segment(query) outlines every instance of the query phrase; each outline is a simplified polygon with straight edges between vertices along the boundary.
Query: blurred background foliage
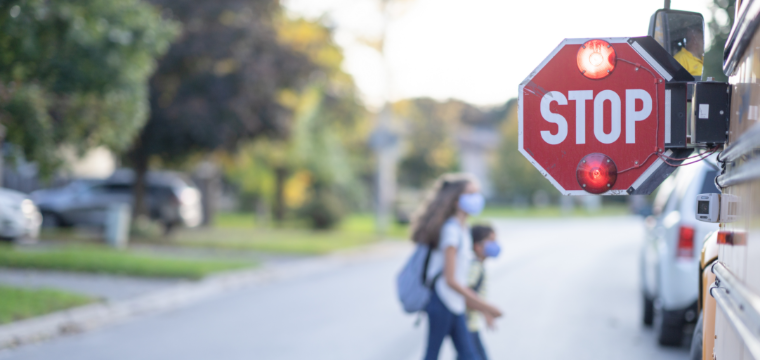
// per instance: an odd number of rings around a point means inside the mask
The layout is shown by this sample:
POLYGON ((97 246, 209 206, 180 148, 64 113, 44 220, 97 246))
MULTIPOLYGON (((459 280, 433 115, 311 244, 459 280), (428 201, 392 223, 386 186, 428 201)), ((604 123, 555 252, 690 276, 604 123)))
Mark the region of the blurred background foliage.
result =
POLYGON ((279 10, 279 2, 271 0, 223 0, 200 3, 188 0, 154 0, 164 15, 183 23, 183 30, 166 55, 161 58, 157 71, 150 81, 151 91, 150 99, 151 111, 150 118, 135 142, 132 152, 133 165, 139 167, 152 156, 156 155, 166 162, 180 162, 194 153, 219 149, 234 150, 241 141, 261 135, 280 137, 287 134, 292 116, 291 111, 277 101, 277 95, 284 89, 301 89, 316 67, 305 56, 279 41, 273 19, 279 10))
POLYGON ((728 81, 727 77, 723 72, 723 56, 725 44, 734 21, 735 7, 736 0, 713 0, 713 4, 709 7, 712 13, 712 19, 707 25, 713 38, 705 42, 711 47, 705 52, 704 59, 704 77, 712 77, 717 81, 728 81))
POLYGON ((272 207, 274 219, 279 223, 285 220, 288 210, 296 210, 295 214, 308 218, 314 228, 328 228, 335 225, 345 210, 367 208, 366 199, 367 190, 359 179, 368 174, 371 168, 366 159, 371 157, 366 142, 370 127, 369 114, 359 100, 353 79, 342 70, 343 54, 333 40, 331 30, 317 21, 289 18, 283 15, 277 18, 276 29, 279 40, 309 60, 318 69, 310 76, 308 84, 298 89, 289 88, 279 91, 277 102, 292 114, 288 137, 264 139, 246 145, 237 153, 227 158, 224 166, 226 175, 243 193, 243 198, 261 212, 272 207))
POLYGON ((416 98, 396 102, 392 105, 395 116, 404 138, 402 145, 402 151, 403 155, 399 163, 399 183, 401 187, 416 188, 422 188, 430 184, 441 174, 457 170, 459 161, 456 151, 457 147, 456 140, 452 135, 457 133, 460 122, 460 118, 466 110, 473 107, 461 101, 453 100, 441 102, 428 98, 416 98))
POLYGON ((132 167, 136 175, 134 208, 137 215, 144 213, 144 176, 153 160, 169 166, 183 163, 194 155, 222 150, 233 152, 245 141, 263 136, 279 139, 286 138, 290 130, 293 116, 293 109, 277 100, 283 91, 301 91, 319 68, 308 57, 280 40, 276 27, 276 19, 281 10, 276 0, 223 0, 199 3, 191 0, 153 0, 167 18, 176 19, 184 24, 182 32, 159 63, 157 71, 150 81, 150 116, 125 159, 132 167))
POLYGON ((133 137, 145 123, 148 115, 148 90, 146 81, 155 69, 155 58, 163 54, 178 32, 180 24, 161 17, 157 9, 140 0, 21 0, 0 2, 0 73, 0 119, 7 132, 7 140, 18 148, 27 160, 36 162, 43 174, 50 174, 61 164, 60 147, 66 144, 81 152, 96 146, 105 145, 116 151, 122 151, 130 145, 133 137))
MULTIPOLYGON (((214 162, 225 185, 238 200, 237 209, 256 212, 258 219, 272 219, 279 224, 293 219, 304 220, 314 229, 332 228, 348 213, 372 211, 377 159, 368 145, 380 111, 391 109, 393 131, 400 136, 397 175, 400 200, 416 205, 416 195, 443 173, 471 169, 465 153, 480 136, 490 139, 477 156, 485 159, 490 199, 506 204, 528 204, 540 192, 552 202, 558 198, 550 183, 517 151, 517 100, 482 108, 462 101, 419 98, 397 100, 384 109, 367 109, 351 76, 343 70, 344 53, 336 43, 328 19, 303 19, 287 14, 278 0, 219 0, 207 3, 188 0, 20 0, 0 2, 0 121, 7 131, 7 140, 46 174, 52 174, 62 165, 61 149, 66 146, 82 151, 105 144, 137 173, 135 210, 141 213, 145 174, 149 169, 174 168, 190 172, 200 162, 214 162)), ((714 37, 705 58, 705 74, 722 80, 722 49, 733 19, 734 0, 714 0, 712 21, 708 24, 714 37)))
POLYGON ((533 165, 521 154, 515 150, 518 148, 518 119, 517 114, 518 106, 517 99, 511 99, 504 105, 504 118, 500 125, 499 130, 502 139, 498 149, 498 153, 492 164, 494 184, 497 193, 501 200, 511 203, 528 203, 536 192, 542 191, 548 194, 556 194, 553 185, 535 169, 533 165))

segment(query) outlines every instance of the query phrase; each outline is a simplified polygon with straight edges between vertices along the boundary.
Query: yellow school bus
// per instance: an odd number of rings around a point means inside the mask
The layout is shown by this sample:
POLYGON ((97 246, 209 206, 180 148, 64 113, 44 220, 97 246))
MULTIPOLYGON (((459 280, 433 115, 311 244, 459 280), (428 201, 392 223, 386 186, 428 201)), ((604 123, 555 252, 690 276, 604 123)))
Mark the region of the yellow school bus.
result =
MULTIPOLYGON (((716 182, 722 193, 715 200, 721 230, 708 237, 702 251, 700 278, 700 297, 699 302, 701 313, 692 344, 692 358, 728 360, 733 359, 760 359, 760 128, 758 124, 760 103, 760 10, 760 0, 737 1, 734 24, 725 47, 723 71, 729 78, 730 106, 726 144, 718 158, 722 167, 716 182)), ((710 201, 704 198, 705 209, 697 209, 696 216, 709 212, 710 201)))

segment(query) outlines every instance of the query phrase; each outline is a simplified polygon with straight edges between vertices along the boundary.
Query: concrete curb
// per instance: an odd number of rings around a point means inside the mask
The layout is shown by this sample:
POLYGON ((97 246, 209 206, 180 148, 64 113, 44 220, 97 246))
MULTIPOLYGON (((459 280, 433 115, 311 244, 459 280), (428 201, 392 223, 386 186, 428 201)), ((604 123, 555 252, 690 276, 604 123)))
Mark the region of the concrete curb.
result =
POLYGON ((265 266, 261 268, 227 273, 211 276, 197 282, 179 284, 128 300, 92 304, 53 313, 34 318, 0 326, 0 350, 51 339, 63 335, 78 333, 121 322, 137 317, 163 312, 192 304, 223 293, 254 285, 301 276, 316 274, 354 263, 396 255, 400 251, 409 251, 411 244, 398 242, 382 242, 365 247, 315 258, 310 258, 280 265, 265 266))

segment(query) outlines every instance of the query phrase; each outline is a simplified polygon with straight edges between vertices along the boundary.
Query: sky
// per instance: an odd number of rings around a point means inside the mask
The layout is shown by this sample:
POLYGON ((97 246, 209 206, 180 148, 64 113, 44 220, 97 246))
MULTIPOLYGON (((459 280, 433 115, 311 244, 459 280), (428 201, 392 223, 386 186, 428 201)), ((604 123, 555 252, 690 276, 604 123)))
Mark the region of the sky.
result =
MULTIPOLYGON (((336 42, 345 50, 344 69, 353 76, 367 105, 376 109, 388 99, 394 100, 413 97, 430 97, 440 100, 456 98, 481 106, 499 105, 517 95, 518 84, 565 38, 583 37, 646 36, 650 16, 664 4, 662 0, 619 1, 615 0, 548 0, 542 1, 472 0, 393 0, 386 32, 385 56, 368 44, 381 36, 385 22, 377 4, 382 0, 286 0, 282 2, 292 15, 314 19, 320 18, 335 29, 336 42)), ((671 8, 700 12, 710 22, 709 0, 672 0, 671 8)))

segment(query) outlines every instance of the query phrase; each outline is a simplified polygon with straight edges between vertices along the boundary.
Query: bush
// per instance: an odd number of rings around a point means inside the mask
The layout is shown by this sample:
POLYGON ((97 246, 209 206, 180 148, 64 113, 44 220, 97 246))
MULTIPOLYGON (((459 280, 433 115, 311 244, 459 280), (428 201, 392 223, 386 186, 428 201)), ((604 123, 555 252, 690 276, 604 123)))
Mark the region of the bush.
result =
POLYGON ((165 234, 164 228, 162 230, 161 224, 156 221, 152 220, 146 216, 140 216, 137 218, 132 220, 130 227, 130 237, 145 238, 158 238, 165 234))
POLYGON ((325 230, 334 228, 344 216, 343 205, 340 199, 332 191, 317 191, 306 204, 298 210, 298 216, 307 220, 311 228, 317 230, 325 230))

